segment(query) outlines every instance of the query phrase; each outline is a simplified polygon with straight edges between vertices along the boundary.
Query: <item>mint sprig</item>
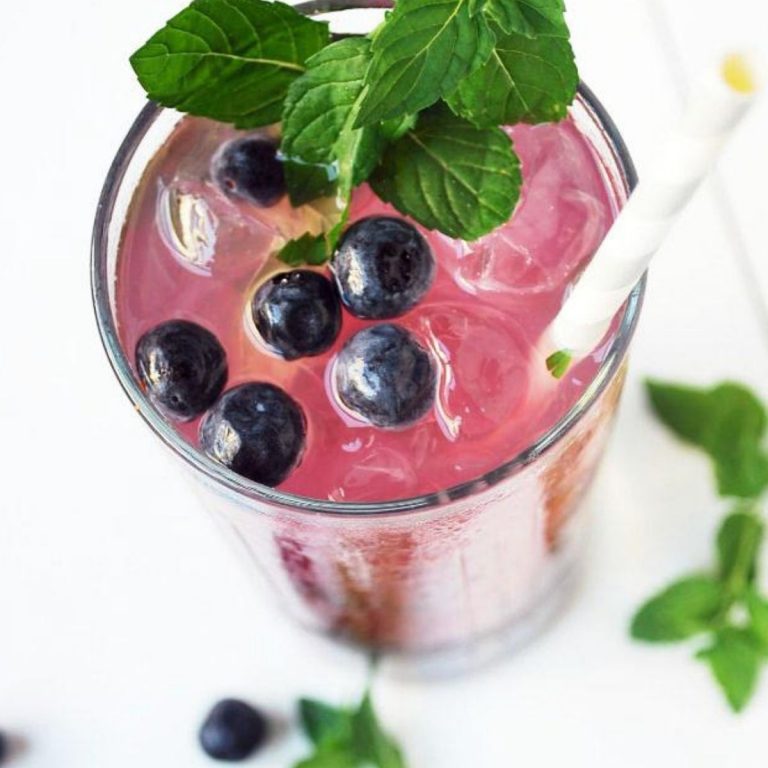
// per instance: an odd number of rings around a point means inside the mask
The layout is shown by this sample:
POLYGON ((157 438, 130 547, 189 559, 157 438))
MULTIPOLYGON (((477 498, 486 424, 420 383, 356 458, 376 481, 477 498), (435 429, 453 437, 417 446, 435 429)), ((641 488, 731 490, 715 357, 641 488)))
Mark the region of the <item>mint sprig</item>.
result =
POLYGON ((305 235, 286 244, 278 256, 288 264, 317 264, 329 258, 345 225, 353 188, 369 179, 377 192, 405 215, 448 235, 474 241, 508 220, 518 202, 522 184, 518 158, 499 125, 522 121, 539 122, 561 119, 574 96, 578 80, 562 0, 400 0, 372 35, 329 43, 328 25, 306 18, 285 3, 260 0, 195 0, 135 53, 130 61, 149 96, 166 106, 247 128, 282 121, 282 153, 291 204, 303 205, 320 197, 337 196, 340 214, 323 235, 305 235))
POLYGON ((740 499, 721 525, 716 538, 717 565, 710 573, 693 575, 675 582, 645 603, 632 619, 631 634, 637 640, 659 643, 701 638, 705 643, 695 657, 707 663, 733 710, 739 712, 748 704, 756 688, 760 671, 768 656, 768 602, 757 590, 758 563, 764 536, 764 524, 759 515, 760 502, 768 481, 768 465, 764 464, 765 410, 758 398, 743 386, 729 382, 710 389, 702 389, 653 381, 648 383, 649 398, 656 415, 681 439, 704 450, 713 460, 719 495, 740 499))
POLYGON ((328 25, 308 19, 286 4, 261 0, 194 0, 189 6, 174 17, 131 57, 131 64, 149 97, 167 107, 233 124, 239 128, 252 128, 280 121, 284 98, 289 86, 304 70, 304 61, 329 43, 328 25))
POLYGON ((293 768, 407 768, 402 751, 395 741, 382 728, 374 709, 370 692, 366 692, 360 704, 355 709, 336 707, 316 700, 302 699, 299 703, 300 720, 304 731, 314 748, 313 754, 296 764, 293 768))

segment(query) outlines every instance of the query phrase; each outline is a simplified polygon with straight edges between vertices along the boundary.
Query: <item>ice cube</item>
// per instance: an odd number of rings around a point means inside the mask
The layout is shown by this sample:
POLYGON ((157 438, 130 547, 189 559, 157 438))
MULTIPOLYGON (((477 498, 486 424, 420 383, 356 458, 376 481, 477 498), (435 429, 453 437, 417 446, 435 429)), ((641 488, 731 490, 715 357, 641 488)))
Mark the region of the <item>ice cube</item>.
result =
POLYGON ((214 257, 217 239, 218 221, 203 198, 197 195, 183 192, 173 186, 161 186, 158 201, 157 221, 161 237, 177 260, 192 271, 202 274, 209 274, 214 257))
POLYGON ((478 241, 454 248, 447 254, 458 286, 471 293, 496 292, 523 296, 558 290, 576 278, 580 270, 596 250, 610 225, 612 213, 606 191, 587 147, 571 125, 525 127, 514 129, 515 144, 522 157, 525 179, 521 201, 509 222, 478 241))
POLYGON ((510 317, 487 306, 473 308, 465 304, 446 303, 423 306, 414 322, 418 324, 418 332, 428 345, 438 363, 439 368, 436 413, 442 431, 450 441, 481 439, 508 425, 526 398, 528 383, 526 370, 529 351, 525 338, 510 317))

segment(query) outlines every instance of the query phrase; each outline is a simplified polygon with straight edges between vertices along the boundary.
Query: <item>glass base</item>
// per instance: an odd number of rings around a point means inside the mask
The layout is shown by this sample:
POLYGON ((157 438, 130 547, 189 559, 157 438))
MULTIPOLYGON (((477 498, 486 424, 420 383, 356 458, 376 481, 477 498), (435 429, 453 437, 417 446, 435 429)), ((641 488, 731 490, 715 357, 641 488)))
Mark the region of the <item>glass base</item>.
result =
POLYGON ((578 590, 580 579, 580 563, 575 563, 563 573, 558 581, 548 587, 546 593, 530 610, 494 632, 475 638, 469 643, 415 654, 391 653, 382 655, 381 666, 386 673, 399 678, 407 679, 436 680, 473 673, 513 655, 532 642, 554 625, 567 608, 578 590))

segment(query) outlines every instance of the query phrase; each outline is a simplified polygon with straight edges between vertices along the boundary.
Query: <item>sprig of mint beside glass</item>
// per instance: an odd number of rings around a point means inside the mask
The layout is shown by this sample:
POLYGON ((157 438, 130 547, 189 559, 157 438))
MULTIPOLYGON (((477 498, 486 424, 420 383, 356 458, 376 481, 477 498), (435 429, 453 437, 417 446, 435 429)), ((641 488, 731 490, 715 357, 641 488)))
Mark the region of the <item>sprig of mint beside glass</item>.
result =
POLYGON ((367 691, 357 708, 340 708, 313 699, 302 699, 299 703, 299 711, 302 727, 313 748, 311 755, 295 764, 294 768, 407 768, 401 749, 393 739, 382 729, 374 710, 370 691, 367 691))
POLYGON ((336 219, 322 235, 306 234, 284 246, 279 256, 289 264, 320 264, 329 258, 344 228, 352 189, 367 180, 379 197, 428 228, 471 242, 509 220, 519 199, 522 186, 520 163, 508 135, 498 126, 561 120, 575 96, 579 80, 561 0, 399 0, 380 26, 368 36, 331 41, 326 23, 311 20, 284 3, 259 0, 194 0, 133 55, 130 62, 149 97, 163 105, 249 129, 282 122, 281 146, 290 198, 295 206, 335 193, 340 208, 336 219))
POLYGON ((717 565, 708 571, 689 575, 673 583, 642 606, 632 620, 631 633, 635 639, 655 643, 667 643, 696 639, 701 642, 695 657, 708 665, 734 711, 743 711, 755 692, 762 667, 768 659, 768 600, 760 591, 757 583, 758 563, 764 536, 764 525, 760 515, 761 500, 768 485, 768 454, 764 443, 768 421, 765 407, 753 393, 739 384, 723 383, 709 390, 650 381, 647 388, 652 408, 661 421, 682 440, 704 451, 712 460, 719 496, 732 500, 733 508, 720 527, 716 541, 717 565))

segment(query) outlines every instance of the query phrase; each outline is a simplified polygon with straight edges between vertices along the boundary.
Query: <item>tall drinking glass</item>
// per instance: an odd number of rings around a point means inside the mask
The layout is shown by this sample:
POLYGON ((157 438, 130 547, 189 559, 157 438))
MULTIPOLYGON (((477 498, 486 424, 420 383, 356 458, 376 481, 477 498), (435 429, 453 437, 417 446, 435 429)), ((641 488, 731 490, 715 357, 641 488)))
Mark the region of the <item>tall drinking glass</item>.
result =
MULTIPOLYGON (((622 388, 629 345, 641 305, 644 284, 637 285, 623 309, 613 341, 596 376, 573 407, 539 439, 515 456, 499 456, 497 468, 474 481, 416 498, 378 503, 340 503, 301 497, 256 484, 220 466, 183 439, 151 403, 138 384, 118 337, 115 303, 115 276, 121 233, 131 199, 147 164, 172 131, 180 116, 150 103, 143 109, 121 145, 105 183, 96 218, 92 254, 92 288, 97 321, 110 363, 136 410, 197 481, 207 507, 231 531, 284 609, 306 626, 369 648, 417 659, 421 668, 451 669, 484 661, 530 636, 555 611, 569 591, 582 548, 586 514, 580 505, 602 456, 622 388)), ((632 162, 612 121, 590 91, 582 85, 571 115, 595 148, 618 208, 624 203, 636 181, 632 162)), ((298 7, 307 14, 322 14, 334 31, 367 31, 380 20, 375 10, 390 3, 370 2, 306 3, 298 7)))

